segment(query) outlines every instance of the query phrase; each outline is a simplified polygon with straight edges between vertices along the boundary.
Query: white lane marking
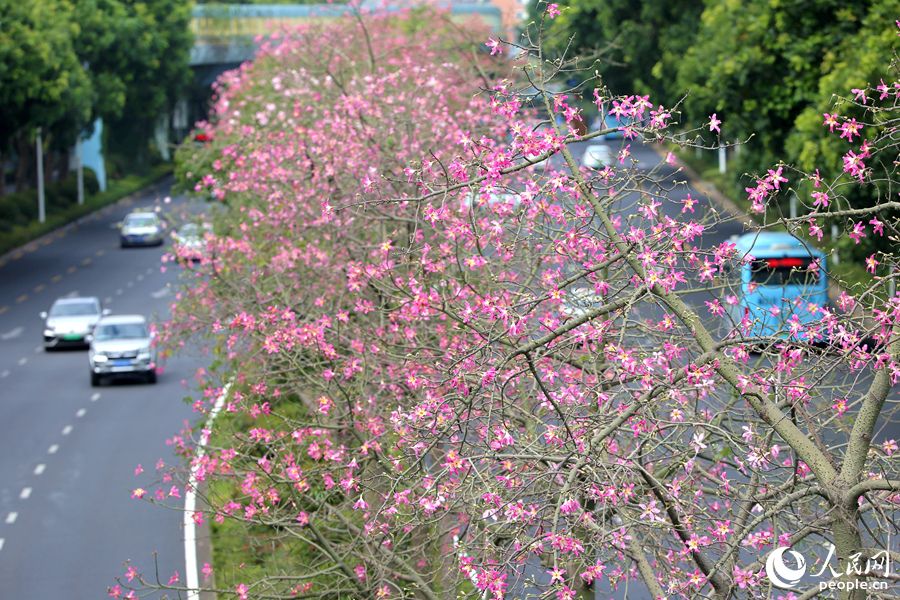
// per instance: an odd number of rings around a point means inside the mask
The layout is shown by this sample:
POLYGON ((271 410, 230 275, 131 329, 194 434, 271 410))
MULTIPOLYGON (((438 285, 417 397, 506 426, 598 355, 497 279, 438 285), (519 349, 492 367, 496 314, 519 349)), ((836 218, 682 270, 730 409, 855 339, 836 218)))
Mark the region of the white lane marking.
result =
POLYGON ((34 348, 34 353, 37 354, 41 353, 43 350, 43 346, 38 346, 34 348))
POLYGON ((86 413, 86 409, 82 408, 76 412, 76 418, 80 418, 84 416, 86 413))
POLYGON ((168 287, 164 287, 159 290, 151 293, 151 296, 156 299, 159 299, 164 297, 168 295, 169 293, 169 289, 168 287))
POLYGON ((47 453, 53 455, 51 454, 55 454, 58 451, 59 447, 57 444, 53 444, 48 448, 47 453))
POLYGON ((29 498, 32 492, 32 488, 30 487, 26 487, 22 489, 20 493, 19 498, 24 500, 29 498))
POLYGON ((33 474, 36 475, 42 475, 46 468, 46 464, 38 464, 35 468, 33 474))
POLYGON ((68 425, 63 428, 62 433, 65 436, 70 434, 73 429, 73 427, 74 426, 68 425))
POLYGON ((1 551, 3 547, 5 542, 4 538, 0 538, 0 549, 1 551))
POLYGON ((187 488, 185 494, 185 510, 183 514, 185 559, 185 565, 187 600, 199 600, 199 578, 196 539, 196 527, 194 519, 194 514, 196 507, 196 495, 195 490, 198 484, 197 475, 201 461, 206 451, 205 447, 208 443, 212 425, 223 406, 231 386, 231 381, 225 385, 220 396, 216 399, 213 409, 211 410, 200 438, 200 443, 197 449, 197 459, 191 469, 187 488))
POLYGON ((144 275, 143 274, 139 274, 136 276, 136 280, 139 281, 143 281, 144 277, 144 275))
POLYGON ((153 268, 148 268, 146 271, 147 274, 151 274, 153 272, 153 268))
POLYGON ((108 304, 112 302, 113 298, 111 297, 107 297, 105 298, 104 299, 104 304, 108 304))
POLYGON ((24 327, 18 326, 0 335, 0 340, 7 341, 18 337, 24 332, 24 327))
POLYGON ((23 358, 19 359, 18 364, 20 366, 24 366, 27 362, 28 361, 27 357, 21 357, 23 358))
POLYGON ((10 371, 9 370, 5 370, 1 373, 0 374, 0 378, 5 378, 9 376, 10 375, 10 371))
POLYGON ((123 291, 121 288, 120 288, 116 290, 115 294, 118 295, 122 295, 123 291))
POLYGON ((5 520, 6 525, 7 524, 14 524, 18 516, 18 512, 9 512, 5 520))
POLYGON ((130 281, 126 284, 127 289, 128 288, 132 288, 134 286, 134 282, 130 281))
POLYGON ((90 400, 91 402, 95 402, 100 399, 101 395, 99 392, 96 392, 91 395, 90 400))

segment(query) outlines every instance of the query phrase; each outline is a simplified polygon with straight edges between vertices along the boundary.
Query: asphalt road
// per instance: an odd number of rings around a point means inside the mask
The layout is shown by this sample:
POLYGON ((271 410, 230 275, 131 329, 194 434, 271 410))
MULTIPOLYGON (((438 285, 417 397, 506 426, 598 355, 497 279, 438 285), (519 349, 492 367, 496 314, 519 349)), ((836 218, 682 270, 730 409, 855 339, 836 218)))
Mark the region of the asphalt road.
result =
POLYGON ((141 313, 155 320, 165 317, 177 277, 177 267, 161 273, 162 248, 120 249, 115 225, 131 209, 159 204, 167 211, 189 207, 183 198, 163 206, 164 187, 105 209, 71 228, 0 260, 0 598, 39 600, 106 598, 107 587, 125 572, 124 561, 130 560, 142 571, 154 573, 154 553, 158 553, 158 572, 166 581, 176 568, 184 578, 182 514, 130 498, 132 488, 147 487, 159 458, 170 464, 177 459, 165 441, 196 416, 183 401, 196 368, 204 364, 199 356, 176 357, 166 363, 157 385, 123 382, 91 388, 86 350, 44 352, 41 345, 43 321, 38 316, 58 297, 72 294, 97 296, 115 314, 141 313), (147 471, 139 478, 133 473, 139 463, 147 471))

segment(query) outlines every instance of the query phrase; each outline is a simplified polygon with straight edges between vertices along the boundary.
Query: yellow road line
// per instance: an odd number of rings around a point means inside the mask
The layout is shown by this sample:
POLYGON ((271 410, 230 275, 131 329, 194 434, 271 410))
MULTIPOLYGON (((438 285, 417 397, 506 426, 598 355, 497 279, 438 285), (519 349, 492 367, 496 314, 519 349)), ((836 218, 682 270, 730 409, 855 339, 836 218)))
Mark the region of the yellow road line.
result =
POLYGON ((21 294, 16 300, 17 303, 21 303, 25 302, 28 298, 28 295, 26 294, 21 294))
POLYGON ((91 264, 92 262, 92 260, 89 256, 81 261, 81 263, 83 266, 87 266, 91 264))
POLYGON ((35 287, 33 290, 34 293, 38 293, 42 291, 46 287, 44 284, 40 284, 36 286, 35 287))
POLYGON ((67 268, 67 273, 72 274, 70 273, 74 273, 77 269, 77 267, 73 266, 69 266, 71 267, 67 268))
POLYGON ((60 280, 61 282, 62 276, 58 274, 56 275, 55 275, 51 278, 51 282, 56 283, 58 283, 60 280))
POLYGON ((9 307, 4 305, 5 306, 0 306, 0 315, 1 315, 7 312, 9 307))
POLYGON ((105 254, 105 250, 101 249, 95 253, 97 257, 102 256, 105 254))

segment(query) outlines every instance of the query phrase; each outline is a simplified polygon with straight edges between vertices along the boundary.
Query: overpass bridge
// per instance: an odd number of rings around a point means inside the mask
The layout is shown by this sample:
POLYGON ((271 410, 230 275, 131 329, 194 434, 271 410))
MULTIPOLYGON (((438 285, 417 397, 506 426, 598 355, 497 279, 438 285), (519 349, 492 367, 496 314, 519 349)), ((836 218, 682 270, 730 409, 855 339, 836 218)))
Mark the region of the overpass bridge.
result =
MULTIPOLYGON (((333 20, 350 13, 351 8, 345 4, 272 5, 258 4, 233 4, 229 5, 202 4, 194 6, 191 25, 195 40, 190 57, 191 66, 200 69, 210 66, 233 65, 252 59, 258 46, 256 39, 263 37, 283 27, 307 23, 333 20)), ((494 32, 500 32, 502 25, 501 10, 487 2, 449 2, 445 1, 431 4, 437 7, 449 8, 452 19, 459 22, 475 19, 485 24, 494 32)), ((401 10, 396 7, 388 7, 389 11, 401 10)), ((364 2, 362 9, 368 8, 364 2)))

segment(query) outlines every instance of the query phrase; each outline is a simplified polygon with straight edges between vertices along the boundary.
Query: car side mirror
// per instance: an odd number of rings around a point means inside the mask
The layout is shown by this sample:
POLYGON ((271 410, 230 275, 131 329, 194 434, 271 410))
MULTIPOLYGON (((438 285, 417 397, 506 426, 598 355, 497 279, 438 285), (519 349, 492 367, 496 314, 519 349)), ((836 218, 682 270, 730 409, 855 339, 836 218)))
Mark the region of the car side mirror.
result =
POLYGON ((106 316, 110 315, 112 311, 108 308, 104 308, 103 310, 102 308, 101 314, 102 316, 106 316))
POLYGON ((39 315, 41 319, 47 319, 48 315, 49 314, 45 311, 41 311, 39 315))

